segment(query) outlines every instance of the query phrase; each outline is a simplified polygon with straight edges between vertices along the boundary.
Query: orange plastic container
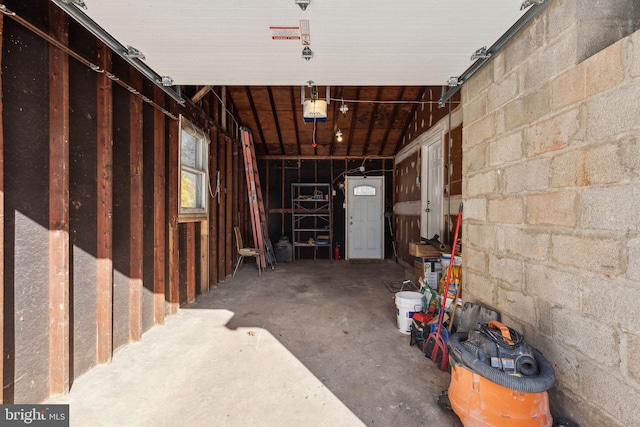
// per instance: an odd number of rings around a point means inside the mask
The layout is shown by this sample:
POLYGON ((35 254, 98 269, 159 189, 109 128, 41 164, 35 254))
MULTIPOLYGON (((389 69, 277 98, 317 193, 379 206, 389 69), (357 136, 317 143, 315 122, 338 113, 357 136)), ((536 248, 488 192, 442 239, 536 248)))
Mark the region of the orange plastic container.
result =
POLYGON ((513 390, 495 383, 471 371, 463 365, 450 360, 452 372, 448 395, 451 406, 462 422, 465 427, 507 427, 511 426, 526 427, 551 427, 553 420, 550 412, 547 392, 533 393, 526 393, 513 390))

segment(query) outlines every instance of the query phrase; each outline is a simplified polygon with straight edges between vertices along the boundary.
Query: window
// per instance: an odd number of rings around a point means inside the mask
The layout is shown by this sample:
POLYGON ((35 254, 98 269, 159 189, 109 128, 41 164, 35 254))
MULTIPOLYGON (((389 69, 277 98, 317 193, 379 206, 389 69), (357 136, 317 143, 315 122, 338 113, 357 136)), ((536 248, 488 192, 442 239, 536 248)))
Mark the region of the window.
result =
POLYGON ((182 215, 188 215, 199 214, 206 215, 208 211, 207 195, 208 183, 208 148, 209 140, 205 132, 195 126, 181 116, 180 119, 180 137, 179 150, 180 164, 179 213, 182 215))
POLYGON ((353 191, 354 196, 375 196, 376 194, 376 188, 372 186, 361 185, 354 188, 353 191))

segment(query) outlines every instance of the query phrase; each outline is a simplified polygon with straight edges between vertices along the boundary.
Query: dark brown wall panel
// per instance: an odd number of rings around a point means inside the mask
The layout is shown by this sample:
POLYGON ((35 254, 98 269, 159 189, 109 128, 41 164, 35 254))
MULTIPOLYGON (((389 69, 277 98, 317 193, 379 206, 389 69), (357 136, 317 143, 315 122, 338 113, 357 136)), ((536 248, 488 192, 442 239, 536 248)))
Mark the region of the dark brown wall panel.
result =
MULTIPOLYGON (((5 358, 4 369, 6 402, 39 402, 49 394, 49 363, 48 344, 49 337, 48 292, 48 199, 49 149, 48 125, 49 115, 48 66, 48 44, 9 19, 5 19, 3 50, 3 100, 5 188, 5 259, 5 274, 4 278, 5 300, 5 358)), ((48 14, 48 4, 33 6, 45 18, 48 14)))
MULTIPOLYGON (((451 161, 452 167, 451 174, 452 172, 451 181, 451 195, 458 195, 462 194, 462 126, 459 126, 451 131, 451 161)), ((444 158, 446 163, 448 157, 448 151, 447 147, 449 142, 449 133, 447 133, 444 138, 444 158)), ((444 184, 448 184, 448 176, 445 168, 445 173, 444 184)))
POLYGON ((419 201, 421 197, 420 188, 416 183, 417 178, 420 173, 420 159, 419 150, 418 150, 395 165, 395 174, 394 172, 395 181, 394 185, 395 191, 394 203, 413 201, 419 201))
MULTIPOLYGON (((129 339, 129 298, 130 242, 130 159, 129 99, 129 92, 118 85, 113 85, 113 260, 114 280, 113 293, 113 350, 128 343, 129 339)), ((124 64, 114 55, 114 74, 119 75, 129 74, 128 66, 124 64)))
MULTIPOLYGON (((164 228, 164 224, 155 224, 154 215, 154 108, 145 102, 143 106, 143 221, 143 281, 142 304, 142 331, 145 332, 153 326, 154 322, 154 229, 156 225, 164 228)), ((152 99, 154 90, 152 84, 145 80, 145 95, 152 99)))
MULTIPOLYGON (((96 364, 96 293, 97 267, 96 263, 97 233, 97 204, 95 179, 97 171, 96 140, 97 118, 96 73, 72 59, 69 63, 70 73, 70 117, 70 218, 71 267, 70 318, 72 330, 72 377, 78 377, 96 364)), ((90 58, 95 58, 95 41, 89 37, 76 25, 70 25, 70 42, 73 49, 81 51, 90 58)))

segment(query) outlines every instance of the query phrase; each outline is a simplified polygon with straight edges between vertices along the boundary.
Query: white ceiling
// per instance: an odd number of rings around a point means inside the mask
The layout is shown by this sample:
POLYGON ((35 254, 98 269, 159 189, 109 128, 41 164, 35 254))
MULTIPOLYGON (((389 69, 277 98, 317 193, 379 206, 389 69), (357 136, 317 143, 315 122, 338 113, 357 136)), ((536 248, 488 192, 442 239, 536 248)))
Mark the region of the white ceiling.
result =
POLYGON ((169 76, 179 85, 303 85, 310 79, 317 85, 402 86, 444 85, 449 77, 461 75, 471 64, 470 57, 479 47, 492 45, 525 11, 520 11, 521 0, 312 0, 304 12, 291 0, 84 0, 88 9, 84 12, 124 45, 130 45, 142 51, 146 58, 145 62, 160 75, 169 76), (300 20, 308 20, 313 58, 308 61, 301 57, 302 40, 273 40, 271 27, 300 27, 300 20))

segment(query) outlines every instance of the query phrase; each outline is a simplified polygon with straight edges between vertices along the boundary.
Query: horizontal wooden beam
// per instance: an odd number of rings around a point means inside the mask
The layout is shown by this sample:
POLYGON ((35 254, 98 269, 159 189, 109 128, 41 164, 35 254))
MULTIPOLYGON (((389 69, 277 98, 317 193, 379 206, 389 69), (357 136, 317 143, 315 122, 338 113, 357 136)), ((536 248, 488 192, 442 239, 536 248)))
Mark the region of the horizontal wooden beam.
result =
POLYGON ((202 99, 213 87, 212 85, 209 85, 202 87, 191 99, 194 103, 196 103, 202 99))

